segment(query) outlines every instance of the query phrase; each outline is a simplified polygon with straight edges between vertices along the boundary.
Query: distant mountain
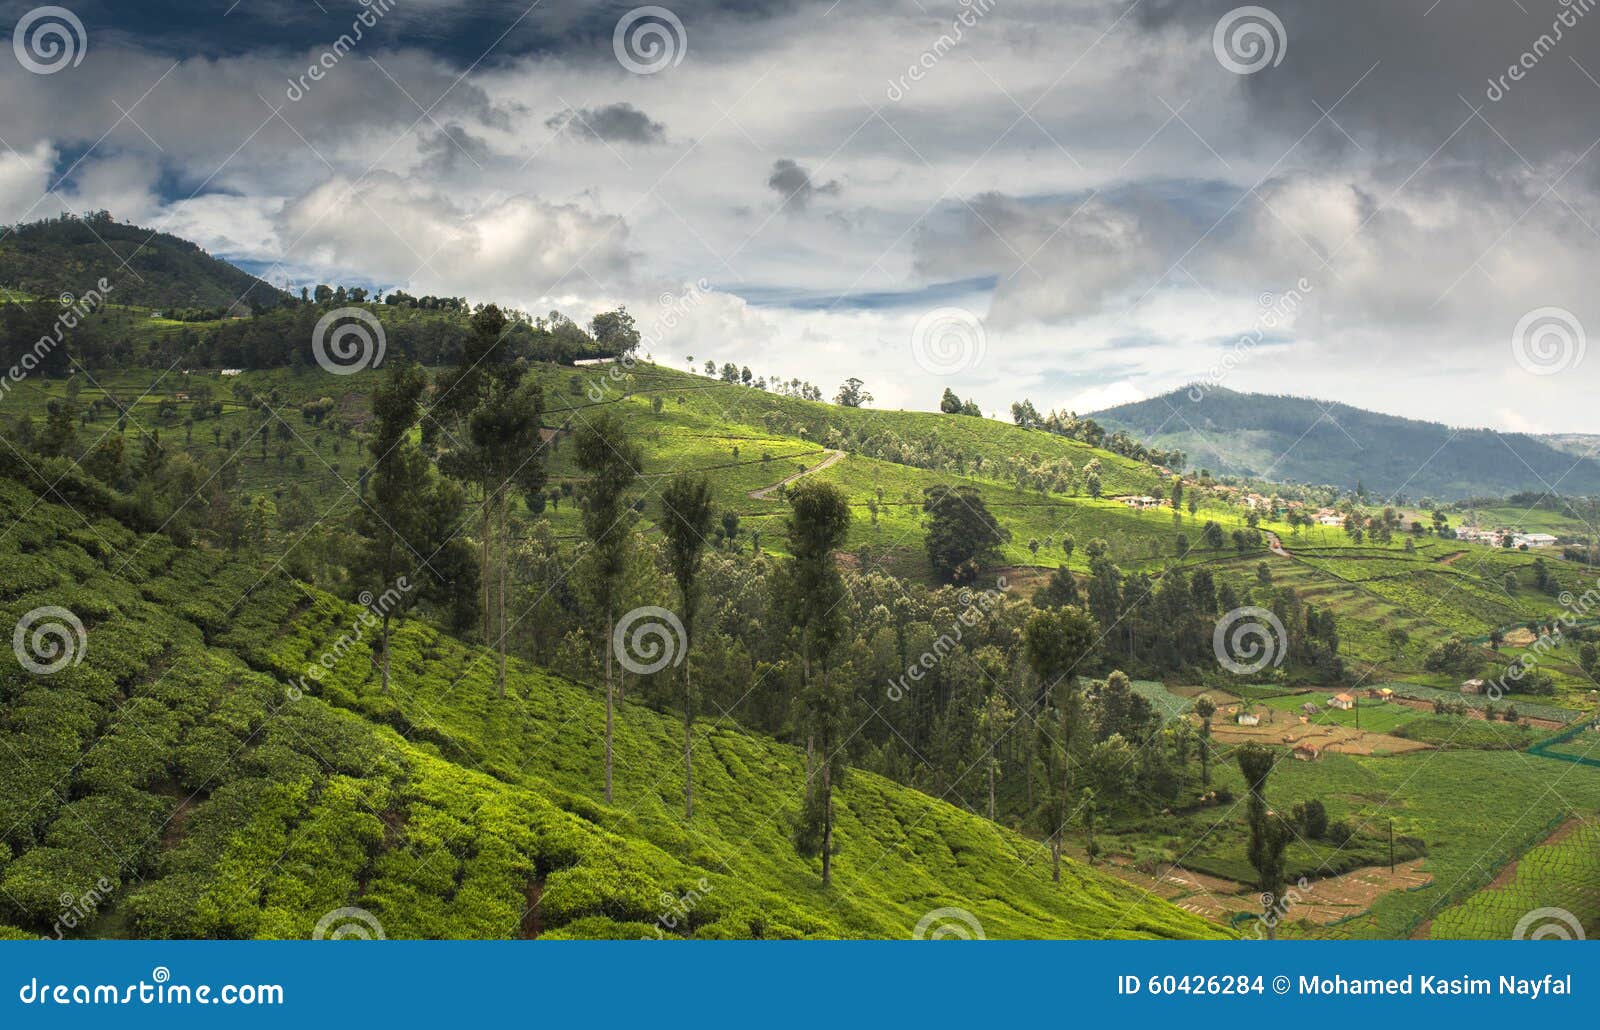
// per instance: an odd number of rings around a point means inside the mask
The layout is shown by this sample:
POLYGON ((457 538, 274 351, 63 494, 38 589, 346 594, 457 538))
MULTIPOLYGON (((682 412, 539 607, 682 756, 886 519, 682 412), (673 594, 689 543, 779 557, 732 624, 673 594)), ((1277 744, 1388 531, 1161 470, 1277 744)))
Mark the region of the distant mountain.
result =
POLYGON ((63 294, 82 295, 103 277, 114 285, 113 302, 157 309, 227 309, 237 304, 256 311, 275 309, 290 299, 289 295, 231 264, 210 255, 187 240, 115 220, 102 212, 83 217, 69 216, 14 227, 0 239, 0 286, 41 297, 55 298, 63 294))
POLYGON ((1373 494, 1403 493, 1410 497, 1431 496, 1447 499, 1550 490, 1567 495, 1600 495, 1600 462, 1573 454, 1567 442, 1576 437, 1545 438, 1477 429, 1461 429, 1297 397, 1240 393, 1216 387, 1194 402, 1186 390, 1093 413, 1093 418, 1109 430, 1121 430, 1153 447, 1182 449, 1188 456, 1190 467, 1271 480, 1354 487, 1359 483, 1373 494))

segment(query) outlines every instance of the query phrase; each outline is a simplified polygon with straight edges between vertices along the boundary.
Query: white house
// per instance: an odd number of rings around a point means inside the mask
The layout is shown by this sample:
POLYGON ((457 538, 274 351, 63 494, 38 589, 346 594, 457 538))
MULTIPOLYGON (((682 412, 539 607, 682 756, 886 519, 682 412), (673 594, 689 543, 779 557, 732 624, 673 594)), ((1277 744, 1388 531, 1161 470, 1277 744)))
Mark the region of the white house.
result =
POLYGON ((1260 716, 1252 712, 1240 712, 1237 716, 1236 721, 1239 726, 1258 726, 1260 722, 1260 716))
POLYGON ((1348 711, 1355 707, 1355 701, 1349 694, 1341 693, 1329 699, 1328 705, 1336 709, 1348 711))
POLYGON ((1527 534, 1518 534, 1513 537, 1513 544, 1518 547, 1526 546, 1531 548, 1538 547, 1553 547, 1557 542, 1557 538, 1551 534, 1543 533, 1529 533, 1527 534))

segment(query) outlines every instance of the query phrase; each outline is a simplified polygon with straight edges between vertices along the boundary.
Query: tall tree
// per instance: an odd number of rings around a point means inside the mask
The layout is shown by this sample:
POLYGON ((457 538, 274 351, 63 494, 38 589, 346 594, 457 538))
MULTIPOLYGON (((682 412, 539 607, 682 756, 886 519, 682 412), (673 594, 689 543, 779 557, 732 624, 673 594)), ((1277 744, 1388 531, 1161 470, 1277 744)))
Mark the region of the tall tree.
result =
POLYGON ((1216 703, 1207 696, 1203 695, 1195 701, 1195 711, 1201 721, 1201 735, 1200 752, 1202 768, 1202 783, 1208 787, 1210 783, 1210 762, 1212 719, 1216 711, 1216 703))
POLYGON ((988 783, 988 805, 987 814, 990 822, 996 819, 996 784, 1000 762, 998 749, 1001 738, 1016 718, 1016 711, 1009 706, 1003 693, 996 688, 988 697, 979 716, 979 725, 985 747, 984 758, 988 783))
POLYGON ((391 619, 402 617, 421 596, 417 588, 436 577, 434 561, 451 540, 450 528, 460 507, 459 491, 436 475, 426 457, 410 437, 420 415, 420 399, 428 383, 423 370, 403 358, 387 363, 370 399, 373 417, 369 449, 371 464, 362 484, 362 501, 354 519, 363 543, 354 563, 356 576, 378 600, 382 691, 389 692, 391 619))
POLYGON ((978 563, 993 554, 998 545, 1009 538, 1009 533, 988 510, 979 492, 971 486, 941 486, 927 488, 924 492, 923 509, 927 516, 926 547, 934 574, 943 581, 969 583, 976 578, 978 563))
POLYGON ((849 533, 850 513, 845 494, 832 484, 807 479, 789 493, 791 512, 787 527, 792 558, 786 567, 782 592, 791 622, 799 638, 803 693, 809 725, 808 753, 817 755, 815 762, 808 759, 807 793, 794 840, 801 855, 821 857, 823 886, 831 884, 834 822, 831 792, 841 784, 846 767, 842 737, 849 695, 847 686, 833 675, 832 658, 844 628, 845 587, 833 554, 849 533))
POLYGON ((704 476, 681 474, 668 483, 661 496, 661 527, 667 543, 667 561, 679 593, 680 619, 684 628, 684 658, 681 671, 684 715, 684 783, 685 819, 693 819, 693 725, 697 707, 692 674, 692 652, 696 610, 699 602, 701 565, 713 519, 711 486, 704 476))
POLYGON ((1043 699, 1047 702, 1055 733, 1040 732, 1045 774, 1037 816, 1051 846, 1053 880, 1059 883, 1063 836, 1076 795, 1073 789, 1073 763, 1078 741, 1082 702, 1077 676, 1089 671, 1101 635, 1094 619, 1081 609, 1069 607, 1035 611, 1024 625, 1024 652, 1043 699))
POLYGON ((615 610, 624 575, 633 513, 624 496, 640 474, 643 459, 638 445, 629 440, 621 424, 610 414, 602 414, 585 423, 575 434, 576 463, 586 477, 578 490, 582 513, 582 521, 594 578, 593 584, 603 636, 604 687, 606 700, 604 799, 609 803, 613 797, 613 742, 615 697, 613 663, 614 653, 613 636, 617 614, 615 610))
POLYGON ((491 644, 492 596, 491 558, 494 550, 495 508, 485 490, 485 459, 471 439, 470 420, 497 383, 512 384, 522 375, 506 344, 510 322, 496 305, 488 305, 475 312, 455 366, 440 373, 430 415, 422 424, 424 446, 442 446, 441 469, 480 494, 480 620, 485 644, 491 644))
MULTIPOLYGON (((541 426, 543 407, 542 390, 536 382, 520 383, 508 375, 491 381, 482 399, 467 419, 466 437, 453 461, 458 471, 476 481, 484 504, 483 523, 486 538, 493 539, 495 604, 485 607, 484 636, 497 650, 497 690, 500 697, 505 696, 506 640, 506 598, 508 591, 509 512, 515 495, 521 494, 532 511, 542 510, 546 477, 541 426)), ((490 594, 486 583, 485 598, 490 594)))
POLYGON ((1276 936, 1277 906, 1286 881, 1285 851, 1293 832, 1286 821, 1269 808, 1266 798, 1267 780, 1275 764, 1273 752, 1260 744, 1250 743, 1237 749, 1237 760, 1249 791, 1248 819, 1250 830, 1248 857, 1258 876, 1257 887, 1262 892, 1263 918, 1269 940, 1276 936))

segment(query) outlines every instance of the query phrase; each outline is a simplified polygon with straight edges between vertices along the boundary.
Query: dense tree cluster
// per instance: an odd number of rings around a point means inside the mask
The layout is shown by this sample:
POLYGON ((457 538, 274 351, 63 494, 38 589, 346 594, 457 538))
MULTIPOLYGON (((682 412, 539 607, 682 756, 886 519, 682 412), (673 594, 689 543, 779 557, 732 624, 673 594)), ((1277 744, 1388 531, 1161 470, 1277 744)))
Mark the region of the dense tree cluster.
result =
POLYGON ((1024 428, 1040 430, 1081 442, 1131 458, 1175 470, 1183 469, 1188 457, 1180 450, 1163 450, 1150 447, 1119 430, 1109 433, 1093 419, 1073 413, 1050 412, 1042 416, 1029 399, 1011 404, 1013 423, 1024 428))

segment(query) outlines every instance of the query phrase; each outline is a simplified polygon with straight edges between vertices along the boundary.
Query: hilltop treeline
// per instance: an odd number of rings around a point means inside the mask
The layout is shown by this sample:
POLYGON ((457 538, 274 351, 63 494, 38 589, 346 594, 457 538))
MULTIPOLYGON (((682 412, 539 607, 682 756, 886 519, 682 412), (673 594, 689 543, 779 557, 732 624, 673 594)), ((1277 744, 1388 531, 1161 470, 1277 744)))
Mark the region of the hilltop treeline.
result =
POLYGON ((225 310, 237 306, 247 312, 272 310, 292 301, 290 295, 175 236, 116 221, 107 211, 96 211, 79 216, 70 214, 11 227, 0 238, 0 284, 27 294, 55 299, 63 294, 82 295, 103 277, 115 285, 115 302, 155 309, 195 308, 225 310))
MULTIPOLYGON (((54 299, 0 305, 0 368, 16 367, 26 353, 39 363, 26 371, 57 377, 78 368, 175 367, 261 369, 310 367, 316 360, 314 345, 319 322, 332 311, 366 310, 383 326, 384 352, 429 365, 449 365, 458 360, 471 334, 470 313, 453 306, 427 308, 330 299, 324 302, 291 303, 251 317, 187 324, 165 332, 149 332, 149 318, 141 312, 105 305, 63 324, 63 307, 54 299)), ((639 342, 631 317, 621 310, 597 315, 586 328, 556 311, 539 318, 511 312, 502 349, 525 360, 564 363, 590 358, 622 356, 639 342)), ((114 292, 109 299, 119 303, 123 298, 114 292)))
POLYGON ((1042 416, 1029 399, 1013 403, 1011 410, 1014 424, 1024 428, 1040 430, 1088 444, 1094 447, 1176 471, 1182 470, 1187 462, 1187 455, 1180 449, 1165 450, 1149 446, 1119 430, 1110 432, 1092 418, 1054 411, 1042 416))

